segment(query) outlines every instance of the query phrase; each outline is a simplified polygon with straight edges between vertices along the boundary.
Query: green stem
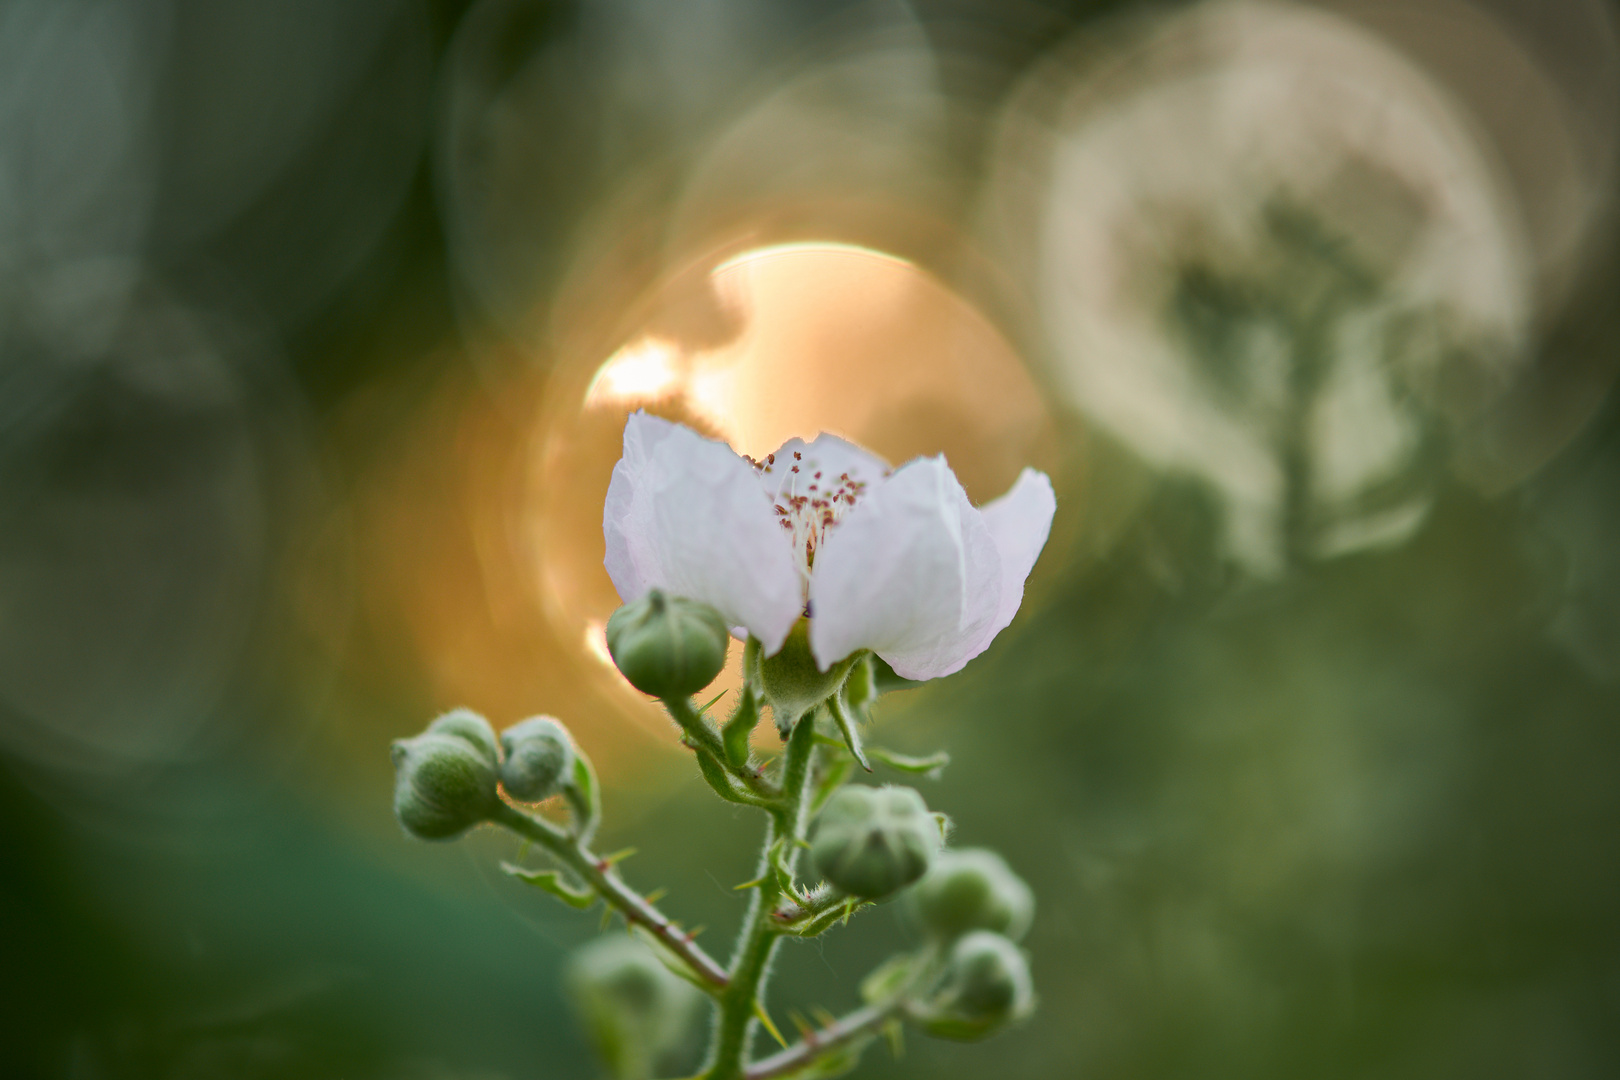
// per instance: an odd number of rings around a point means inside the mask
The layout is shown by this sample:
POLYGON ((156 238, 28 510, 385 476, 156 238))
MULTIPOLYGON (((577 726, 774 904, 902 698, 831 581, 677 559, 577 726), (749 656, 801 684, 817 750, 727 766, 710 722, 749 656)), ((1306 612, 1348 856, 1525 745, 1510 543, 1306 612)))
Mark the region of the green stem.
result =
POLYGON ((682 729, 690 745, 711 764, 732 777, 757 799, 775 801, 780 794, 759 772, 745 764, 737 766, 730 761, 719 733, 693 706, 689 698, 663 698, 665 708, 682 729))
POLYGON ((702 1080, 740 1080, 744 1077, 755 1021, 755 1009, 764 1007, 763 986, 772 956, 781 939, 771 924, 771 914, 783 892, 771 862, 771 849, 779 839, 785 839, 781 860, 791 873, 806 826, 811 759, 816 746, 813 714, 806 714, 793 729, 785 751, 781 788, 781 804, 771 811, 771 821, 765 837, 757 885, 739 934, 729 973, 729 985, 718 995, 719 1015, 702 1080))
POLYGON ((607 861, 595 855, 560 829, 501 802, 491 820, 541 846, 580 877, 629 923, 644 928, 685 964, 697 979, 718 991, 724 991, 730 981, 726 971, 691 938, 642 896, 618 878, 607 861))
POLYGON ((813 1033, 807 1033, 803 1041, 749 1066, 743 1074, 747 1080, 768 1080, 791 1073, 802 1068, 819 1056, 878 1030, 901 1010, 904 1000, 897 998, 864 1007, 844 1016, 813 1033))

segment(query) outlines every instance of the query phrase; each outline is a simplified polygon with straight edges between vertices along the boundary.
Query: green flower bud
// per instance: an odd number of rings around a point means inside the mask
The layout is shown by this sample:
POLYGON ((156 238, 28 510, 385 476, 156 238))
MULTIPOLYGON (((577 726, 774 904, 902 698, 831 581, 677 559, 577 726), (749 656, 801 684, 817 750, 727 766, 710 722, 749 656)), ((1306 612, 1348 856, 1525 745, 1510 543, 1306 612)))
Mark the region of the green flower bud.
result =
POLYGON ((559 793, 570 778, 574 757, 573 745, 568 732, 557 719, 547 716, 534 716, 510 727, 501 734, 500 743, 505 755, 499 771, 501 784, 512 798, 525 802, 536 802, 559 793))
POLYGON ((701 996, 696 989, 666 969, 646 944, 626 935, 597 937, 577 951, 568 963, 566 987, 596 1049, 608 1067, 610 1074, 623 1080, 645 1080, 653 1075, 661 1060, 682 1046, 693 1032, 695 1012, 701 996))
POLYGON ((640 600, 617 609, 606 624, 607 645, 615 663, 631 684, 644 693, 661 698, 682 698, 696 693, 713 681, 723 667, 730 641, 729 631, 719 613, 706 604, 667 595, 655 588, 640 600))
POLYGON ((1034 898, 1027 884, 1010 870, 1000 855, 987 849, 956 849, 942 851, 917 886, 908 895, 909 906, 918 923, 930 934, 948 941, 974 930, 989 930, 1016 941, 1026 934, 1034 911, 1034 898))
POLYGON ((796 622, 781 648, 775 654, 760 659, 757 673, 759 684, 772 710, 778 729, 785 735, 803 714, 819 705, 839 690, 849 674, 853 658, 834 664, 825 672, 819 669, 809 644, 809 619, 801 618, 796 622))
POLYGON ((432 840, 452 838, 489 818, 498 804, 493 734, 486 749, 477 739, 430 730, 420 735, 392 743, 392 756, 396 771, 394 806, 396 816, 406 831, 417 838, 432 840))
POLYGON ((816 872, 836 888, 849 895, 871 899, 886 897, 923 876, 941 845, 941 827, 916 790, 895 786, 881 787, 849 786, 835 793, 818 818, 810 855, 816 872))
POLYGON ((1034 994, 1026 958, 1010 940, 989 931, 974 931, 959 939, 948 954, 943 975, 929 999, 915 1006, 911 1012, 928 1033, 939 1037, 966 1041, 984 1038, 1009 1023, 1027 1017, 1034 1007, 1034 994))
POLYGON ((498 754, 496 736, 490 724, 484 717, 466 708, 457 708, 440 716, 430 723, 427 729, 428 733, 452 736, 462 739, 481 753, 493 768, 498 762, 498 754))

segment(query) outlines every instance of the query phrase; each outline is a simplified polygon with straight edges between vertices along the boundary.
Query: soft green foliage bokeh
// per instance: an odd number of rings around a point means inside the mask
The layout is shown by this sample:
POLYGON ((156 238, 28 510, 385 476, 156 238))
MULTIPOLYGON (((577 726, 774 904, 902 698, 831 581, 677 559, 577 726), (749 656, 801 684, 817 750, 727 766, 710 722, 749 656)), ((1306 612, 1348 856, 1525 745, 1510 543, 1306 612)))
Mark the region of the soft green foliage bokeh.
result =
MULTIPOLYGON (((1612 395, 1551 463, 1512 491, 1487 496, 1448 476, 1422 529, 1399 546, 1296 567, 1270 581, 1245 578, 1223 557, 1219 506, 1195 483, 1153 478, 1145 501, 1105 544, 1054 546, 1032 580, 1028 608, 987 653, 951 680, 886 697, 868 734, 872 744, 915 755, 948 749, 954 761, 937 782, 904 778, 960 824, 953 843, 996 848, 1038 897, 1028 948, 1040 1007, 1027 1025, 971 1047, 911 1037, 899 1063, 877 1045, 854 1076, 1134 1080, 1181 1078, 1593 1078, 1620 1068, 1620 411, 1612 395)), ((461 325, 431 160, 431 63, 443 61, 467 4, 434 3, 400 49, 378 44, 335 91, 347 121, 308 135, 267 181, 246 153, 228 178, 240 204, 207 243, 178 239, 190 188, 169 191, 157 258, 198 294, 243 293, 256 339, 230 422, 121 412, 116 397, 5 459, 6 534, 20 538, 40 492, 143 491, 147 467, 203 471, 237 461, 214 441, 220 430, 273 430, 306 450, 268 452, 243 485, 267 492, 263 558, 240 590, 209 593, 236 617, 247 658, 167 752, 118 771, 90 762, 7 704, 0 723, 41 754, 0 755, 0 971, 10 992, 0 1025, 6 1075, 87 1078, 568 1078, 594 1070, 560 988, 566 954, 597 926, 494 870, 516 845, 485 830, 456 845, 409 844, 389 822, 388 737, 355 752, 344 731, 414 733, 440 707, 419 672, 353 676, 396 643, 387 624, 327 628, 349 643, 339 664, 309 661, 308 628, 287 617, 290 566, 343 523, 342 493, 375 449, 327 425, 340 406, 391 380, 380 427, 416 420, 461 325), (389 187, 368 172, 398 158, 389 187)), ((631 783, 606 775, 602 851, 638 847, 624 872, 719 942, 737 925, 759 838, 756 816, 718 803, 693 774, 678 785, 639 771, 631 783)), ((916 933, 897 902, 866 913, 841 934, 786 947, 772 1001, 850 1009, 866 972, 916 933)), ((1553 341, 1573 356, 1606 358, 1620 343, 1609 299, 1620 274, 1599 266, 1553 341)), ((534 213, 566 235, 617 160, 606 151, 534 213)), ((85 657, 79 675, 147 685, 138 644, 85 657)), ((1049 3, 1049 37, 1014 43, 1029 54, 1102 5, 1049 3)), ((565 5, 535 5, 526 48, 569 25, 565 5)), ((1142 470, 1119 449, 1090 443, 1093 476, 1142 470)), ((162 731, 191 701, 165 700, 135 720, 162 731)), ((224 100, 219 114, 249 130, 264 111, 224 100)), ((191 617, 141 594, 165 626, 191 617)), ((94 589, 86 603, 100 621, 109 602, 94 589)))

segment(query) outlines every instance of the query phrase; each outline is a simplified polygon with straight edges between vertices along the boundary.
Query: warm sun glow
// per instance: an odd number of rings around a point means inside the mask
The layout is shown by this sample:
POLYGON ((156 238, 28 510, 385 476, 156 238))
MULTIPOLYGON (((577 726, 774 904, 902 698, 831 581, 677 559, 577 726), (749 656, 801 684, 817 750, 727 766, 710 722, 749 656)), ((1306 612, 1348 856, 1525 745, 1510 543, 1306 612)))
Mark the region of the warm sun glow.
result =
MULTIPOLYGON (((673 287, 651 307, 660 314, 558 398, 541 448, 536 510, 543 602, 562 639, 576 641, 602 670, 627 711, 663 735, 668 721, 613 672, 602 629, 619 600, 603 568, 602 505, 627 416, 639 407, 688 424, 760 459, 789 439, 830 431, 859 443, 897 464, 919 455, 943 453, 975 502, 1002 494, 1026 464, 1050 467, 1054 432, 1042 398, 1012 347, 976 309, 942 282, 902 259, 850 245, 797 243, 756 249, 717 263, 697 290, 673 287)), ((740 649, 734 649, 729 669, 710 689, 716 693, 738 685, 740 649)))
POLYGON ((682 378, 678 368, 679 353, 667 343, 653 339, 642 339, 620 350, 603 364, 588 388, 585 399, 586 406, 601 406, 621 403, 634 404, 657 400, 669 394, 682 378))
POLYGON ((622 411, 666 405, 700 422, 744 453, 762 457, 788 439, 831 430, 864 443, 895 461, 944 449, 972 489, 985 452, 1006 456, 1000 475, 1011 476, 1046 418, 1038 395, 1008 345, 981 316, 933 279, 901 259, 846 244, 792 244, 758 249, 722 262, 711 272, 708 300, 734 319, 737 330, 727 341, 694 346, 652 335, 633 339, 602 364, 584 392, 585 409, 622 411))

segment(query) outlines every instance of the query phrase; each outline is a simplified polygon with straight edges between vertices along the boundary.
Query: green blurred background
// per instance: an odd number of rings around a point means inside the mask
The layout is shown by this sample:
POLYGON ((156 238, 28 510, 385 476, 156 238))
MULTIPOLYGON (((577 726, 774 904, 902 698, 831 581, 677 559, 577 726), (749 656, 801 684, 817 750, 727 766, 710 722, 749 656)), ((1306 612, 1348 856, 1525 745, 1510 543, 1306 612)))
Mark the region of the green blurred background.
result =
MULTIPOLYGON (((902 751, 950 750, 956 762, 924 794, 957 820, 957 843, 997 847, 1038 894, 1029 948, 1042 1007, 1029 1025, 970 1048, 911 1039, 902 1061, 875 1047, 856 1076, 1598 1078, 1620 1074, 1620 418, 1609 384, 1620 339, 1611 221, 1620 62, 1607 3, 1167 5, 1020 0, 479 0, 14 0, 0 8, 0 847, 0 1072, 17 1077, 587 1077, 596 1071, 559 987, 562 960, 598 927, 495 871, 517 844, 486 832, 448 846, 409 842, 391 820, 388 742, 465 703, 503 726, 540 711, 567 721, 605 773, 604 850, 637 846, 625 874, 724 951, 761 823, 707 795, 651 709, 625 692, 579 640, 603 612, 598 503, 628 398, 592 414, 593 372, 629 343, 664 340, 687 358, 747 337, 714 269, 740 252, 791 241, 884 251, 963 321, 952 390, 891 342, 947 324, 879 295, 806 299, 777 325, 816 364, 856 324, 921 383, 839 375, 840 395, 783 421, 848 429, 894 456, 944 450, 981 499, 1030 461, 1058 478, 1059 519, 1018 621, 958 677, 885 700, 872 738, 902 751), (1006 379, 974 364, 1006 354, 1030 389, 988 420, 1006 379)), ((862 975, 910 935, 887 907, 785 956, 772 1001, 848 1009, 862 975)), ((725 423, 657 387, 645 403, 725 430, 725 423)))

